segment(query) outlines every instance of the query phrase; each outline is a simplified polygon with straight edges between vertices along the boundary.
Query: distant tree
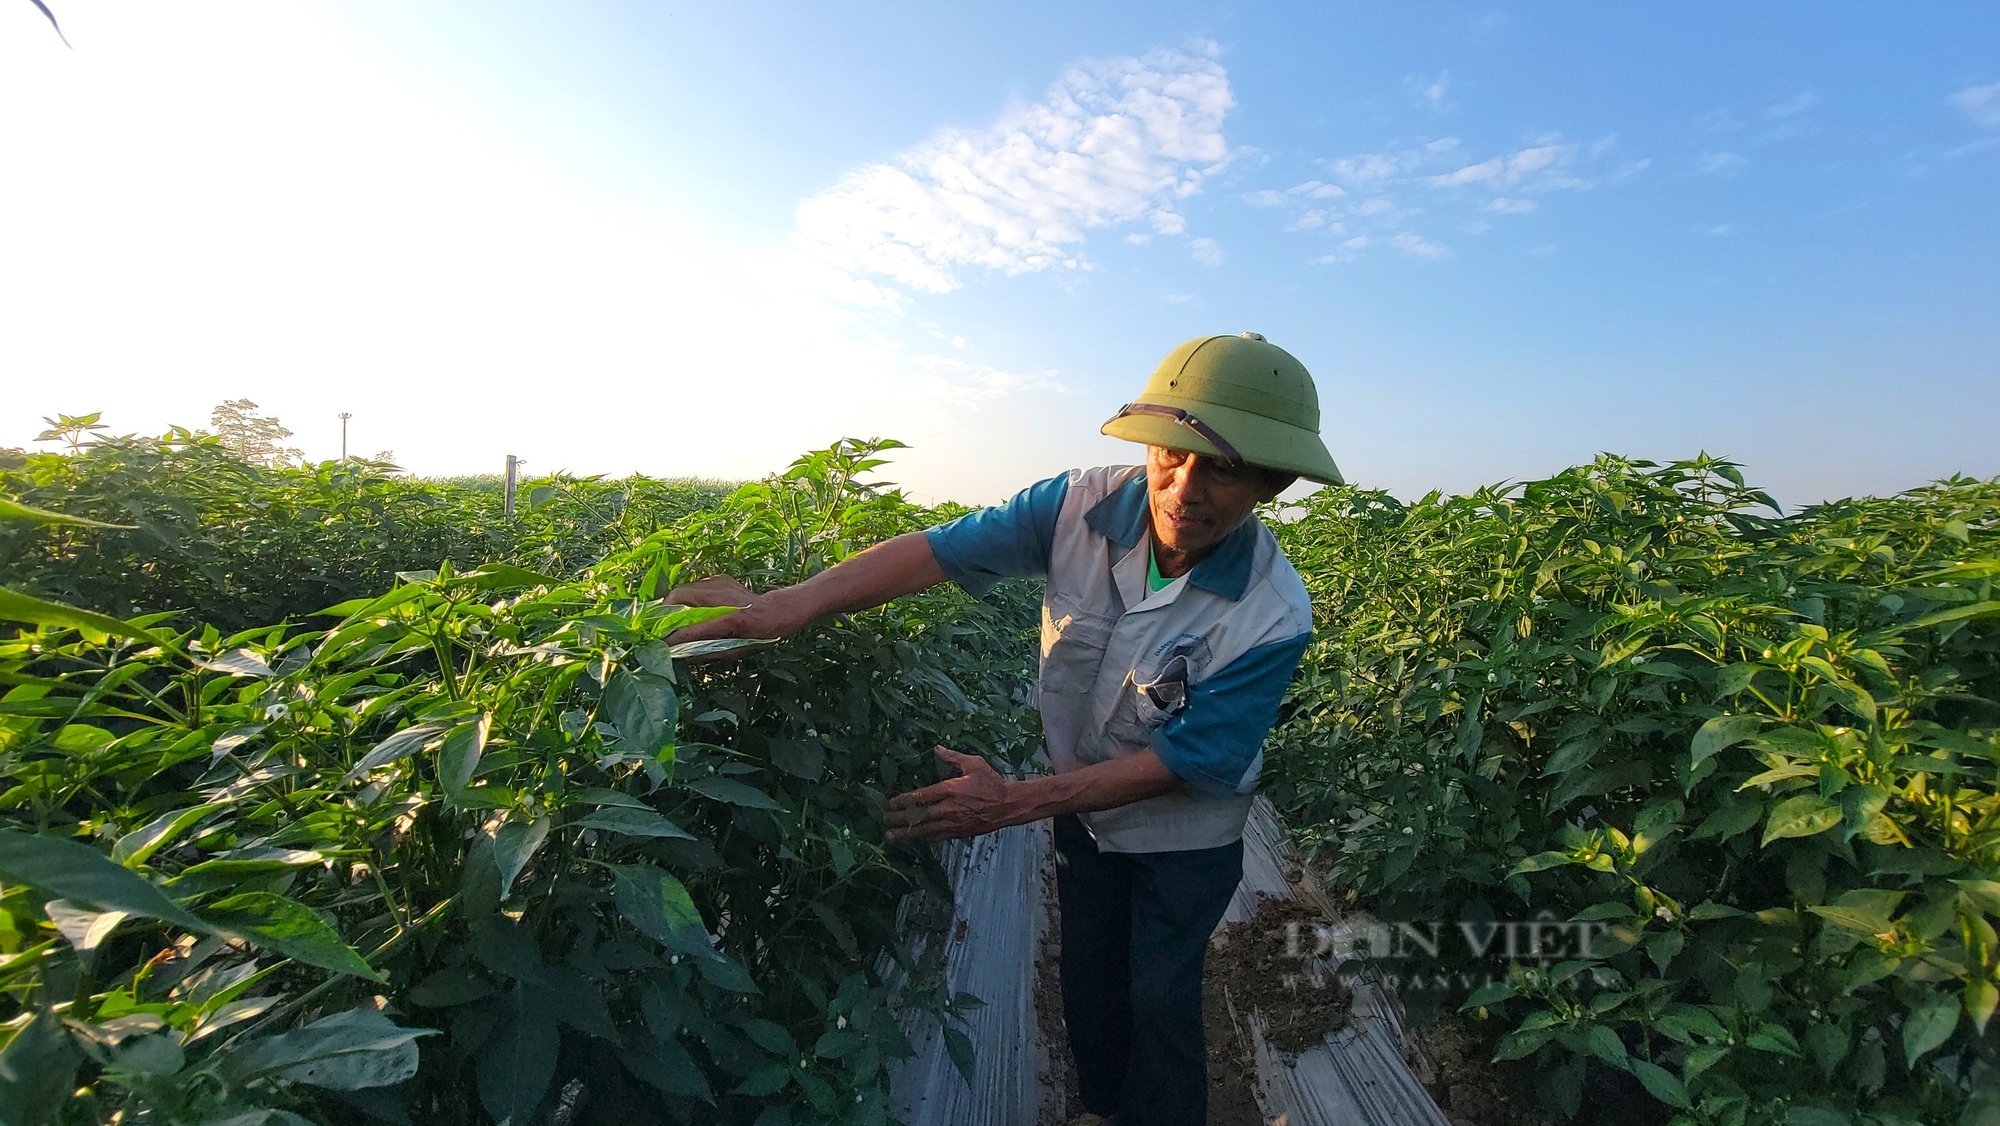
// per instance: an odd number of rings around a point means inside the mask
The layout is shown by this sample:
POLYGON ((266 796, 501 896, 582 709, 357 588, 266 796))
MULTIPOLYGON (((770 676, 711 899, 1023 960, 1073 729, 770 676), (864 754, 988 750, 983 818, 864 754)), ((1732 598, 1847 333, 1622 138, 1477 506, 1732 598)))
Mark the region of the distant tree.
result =
POLYGON ((303 462, 302 451, 282 444, 294 434, 274 417, 261 414, 256 403, 247 399, 237 399, 218 404, 211 413, 211 423, 226 449, 245 462, 273 468, 303 462))
POLYGON ((91 432, 107 429, 99 420, 102 412, 93 412, 86 415, 74 416, 59 414, 53 418, 44 416, 42 420, 49 426, 36 437, 36 442, 62 441, 68 445, 70 453, 75 454, 79 452, 91 432))

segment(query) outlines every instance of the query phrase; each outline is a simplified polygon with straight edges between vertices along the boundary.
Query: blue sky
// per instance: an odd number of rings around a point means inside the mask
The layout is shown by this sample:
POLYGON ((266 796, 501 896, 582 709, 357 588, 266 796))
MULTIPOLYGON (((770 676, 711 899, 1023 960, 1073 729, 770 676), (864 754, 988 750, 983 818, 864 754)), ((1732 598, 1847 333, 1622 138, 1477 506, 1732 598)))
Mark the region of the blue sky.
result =
POLYGON ((309 456, 337 454, 337 411, 353 411, 353 446, 430 474, 491 469, 510 451, 539 471, 756 476, 841 435, 889 434, 914 444, 894 476, 923 498, 990 501, 1049 471, 1130 458, 1133 449, 1094 432, 1171 346, 1193 335, 1254 329, 1297 354, 1319 379, 1328 443, 1352 480, 1408 495, 1548 474, 1607 450, 1649 458, 1725 453, 1787 503, 1900 490, 1948 473, 2000 474, 2000 10, 1988 4, 1595 6, 1582 4, 978 6, 439 3, 231 4, 56 3, 72 52, 19 0, 0 10, 0 146, 15 171, 0 181, 0 444, 26 443, 47 413, 101 410, 118 431, 202 424, 214 402, 247 395, 286 421, 309 456))

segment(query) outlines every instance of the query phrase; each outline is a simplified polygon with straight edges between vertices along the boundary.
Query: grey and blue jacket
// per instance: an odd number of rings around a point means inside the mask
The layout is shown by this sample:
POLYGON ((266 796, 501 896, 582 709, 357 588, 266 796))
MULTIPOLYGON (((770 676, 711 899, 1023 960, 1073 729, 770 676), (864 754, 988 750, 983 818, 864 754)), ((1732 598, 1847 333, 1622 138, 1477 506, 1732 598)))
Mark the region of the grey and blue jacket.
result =
POLYGON ((1060 773, 1151 747, 1185 785, 1160 796, 1083 816, 1102 850, 1118 852, 1174 851, 1218 846, 1239 839, 1263 762, 1262 746, 1311 634, 1310 604, 1304 585, 1268 530, 1254 516, 1221 541, 1207 558, 1163 589, 1149 593, 1150 530, 1144 470, 1138 466, 1077 470, 1036 483, 1005 502, 932 529, 927 537, 944 572, 976 597, 1004 578, 1045 576, 1038 699, 1051 767, 1060 773))

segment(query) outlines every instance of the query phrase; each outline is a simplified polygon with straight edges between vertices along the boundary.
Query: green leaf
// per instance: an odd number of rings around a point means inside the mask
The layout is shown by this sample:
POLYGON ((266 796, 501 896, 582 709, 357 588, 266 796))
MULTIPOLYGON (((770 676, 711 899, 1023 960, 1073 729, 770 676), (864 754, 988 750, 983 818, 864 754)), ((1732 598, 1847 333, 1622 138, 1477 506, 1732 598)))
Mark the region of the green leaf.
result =
POLYGON ((967 1035, 958 1028, 947 1026, 942 1029, 947 1052, 955 1068, 968 1085, 975 1084, 975 1056, 973 1044, 967 1035))
POLYGON ((359 760, 342 778, 342 785, 348 784, 381 767, 410 756, 429 744, 447 730, 448 724, 427 721, 396 732, 378 744, 359 760))
POLYGON ((1960 879, 1952 881, 1979 909, 1989 916, 2000 918, 2000 881, 1993 880, 1960 879))
POLYGON ((1677 1108, 1688 1109, 1691 1105, 1686 1089, 1681 1079, 1665 1069, 1646 1060, 1632 1059, 1630 1063, 1633 1071, 1647 1091, 1659 1100, 1677 1108))
POLYGON ((281 1080, 343 1090, 388 1086, 405 1081, 416 1074, 419 1055, 415 1040, 436 1033, 432 1029, 401 1027, 373 1007, 344 1010, 293 1030, 239 1044, 221 1060, 222 1075, 238 1083, 267 1074, 281 1080))
POLYGON ((547 993, 518 982, 498 1003, 499 1020, 493 1034, 479 1050, 476 1071, 480 1102, 495 1122, 523 1126, 535 1121, 534 1114, 547 1091, 554 1074, 559 1048, 559 1034, 555 1014, 548 1009, 547 993))
POLYGON ((2000 615, 2000 601, 1984 601, 1961 605, 1932 613, 1911 621, 1901 628, 1907 630, 1921 629, 1951 622, 1973 618, 2000 615))
POLYGON ((673 951, 702 960, 713 960, 722 957, 713 948, 706 926, 684 885, 669 873, 648 865, 608 865, 614 875, 614 898, 622 916, 637 929, 673 951))
POLYGON ((1768 1024, 1761 1027, 1746 1037, 1744 1043, 1751 1048, 1797 1058, 1802 1054, 1797 1040, 1789 1030, 1779 1025, 1768 1024))
POLYGON ((771 760, 773 765, 788 774, 809 781, 816 781, 824 774, 826 756, 824 748, 817 739, 775 739, 770 744, 771 760))
POLYGON ((751 808, 784 811, 785 807, 761 791, 742 783, 726 778, 712 777, 693 780, 686 783, 686 788, 707 797, 730 804, 751 808))
POLYGON ((711 958, 697 960, 696 965, 703 977, 717 987, 740 993, 756 993, 760 991, 754 980, 740 963, 718 954, 711 958))
POLYGON ((509 894, 513 883, 540 848, 549 834, 550 824, 547 817, 539 817, 531 820, 517 814, 510 814, 508 818, 495 832, 492 859, 499 872, 499 898, 504 901, 509 894))
POLYGON ((1921 1006, 1907 1015, 1903 1027, 1903 1040, 1907 1064, 1913 1068, 1918 1060, 1947 1041, 1955 1030, 1960 1014, 1960 998, 1949 995, 1931 997, 1921 1006))
POLYGON ((1760 731, 1764 721, 1761 717, 1745 715, 1717 715, 1706 721, 1697 731, 1692 741, 1690 765, 1697 766, 1712 756, 1741 742, 1760 731))
POLYGON ((1541 772, 1545 776, 1561 774, 1586 764, 1602 746, 1602 737, 1594 733, 1564 741, 1551 755, 1541 772))
POLYGON ((475 570, 458 575, 447 581, 450 586, 468 586, 474 590, 489 591, 534 586, 558 587, 565 584, 562 579, 503 563, 487 563, 475 570))
POLYGON ((757 1098, 765 1098, 775 1094, 789 1084, 792 1074, 789 1063, 781 1062, 764 1065, 751 1072, 736 1089, 736 1093, 757 1098))
POLYGON ((88 638, 116 636, 142 641, 173 650, 172 643, 150 631, 105 615, 45 600, 5 587, 0 587, 0 620, 79 630, 88 638))
POLYGON ((681 829, 665 816, 647 808, 629 808, 620 806, 602 809, 571 822, 571 827, 590 829, 635 837, 694 840, 694 836, 681 829))
POLYGON ((732 638, 718 638, 706 640, 671 644, 669 648, 671 657, 677 660, 704 659, 736 654, 760 647, 775 644, 778 639, 732 638))
POLYGON ((1503 1036, 1496 1046, 1493 1062, 1500 1062, 1522 1058, 1534 1052, 1554 1037, 1555 1029, 1544 1028, 1540 1029, 1518 1029, 1503 1036))
POLYGON ((1512 982, 1502 980, 1486 983, 1475 990, 1459 1008, 1461 1012, 1474 1008, 1490 1005, 1515 996, 1516 990, 1512 982))
POLYGON ((1841 822, 1842 812, 1839 806, 1815 794, 1802 794, 1781 801, 1772 810, 1767 820, 1762 844, 1767 846, 1775 840, 1810 836, 1830 829, 1841 822))
POLYGON ((1843 1112, 1823 1107, 1803 1106, 1793 1106, 1787 1108, 1783 1126, 1854 1126, 1854 1120, 1843 1112))
POLYGON ((468 788, 477 771, 490 730, 492 717, 490 713, 481 713, 474 721, 454 727, 443 741, 439 751, 438 771, 440 784, 445 793, 448 805, 460 807, 479 804, 469 800, 468 788))
POLYGON ((155 852, 173 841, 207 814, 227 807, 227 803, 213 803, 171 811, 161 815, 142 827, 122 835, 111 850, 111 859, 127 866, 143 865, 155 852))
POLYGON ((1757 798, 1740 795, 1733 795, 1701 822, 1691 835, 1691 839, 1699 840, 1711 836, 1726 840, 1754 826, 1763 816, 1764 806, 1757 798))
POLYGON ((449 966, 431 975, 411 989, 407 996, 412 1004, 432 1008, 448 1008, 492 996, 495 992, 493 985, 468 965, 449 966))
POLYGON ((308 965, 372 980, 386 980, 385 976, 369 966, 365 959, 342 939, 336 930, 309 907, 271 892, 244 892, 220 900, 202 912, 214 929, 308 965))
POLYGON ((1992 982, 1984 980, 1973 980, 1967 982, 1962 994, 1965 1012, 1974 1023, 1977 1034, 1982 1035, 2000 1000, 2000 989, 1992 982))
POLYGON ((118 530, 135 530, 135 525, 112 524, 29 506, 0 496, 0 519, 23 520, 36 523, 50 523, 118 530))
POLYGON ((1623 1067, 1627 1061, 1626 1048, 1614 1030, 1606 1025, 1593 1024, 1582 1030, 1583 1041, 1591 1053, 1614 1067, 1623 1067))
POLYGON ((1818 1064, 1823 1075, 1831 1078, 1850 1050, 1850 1039, 1845 1026, 1832 1020, 1819 1020, 1807 1029, 1804 1038, 1805 1047, 1818 1064))
POLYGON ((50 1123, 76 1086, 76 1072, 84 1057, 58 1016, 45 1009, 37 1011, 0 1051, 0 1123, 50 1123))
POLYGON ((1573 859, 1569 853, 1560 851, 1547 851, 1530 856, 1519 862, 1508 872, 1509 876, 1541 871, 1574 863, 1573 859))
POLYGON ((696 1099, 712 1105, 715 1097, 707 1079, 677 1038, 669 1034, 662 1036, 635 1035, 621 1053, 621 1058, 631 1072, 644 1081, 667 1093, 696 1099))
POLYGON ((238 648, 196 662, 196 667, 210 671, 222 672, 228 675, 264 679, 274 676, 273 671, 265 660, 250 650, 238 648))
POLYGON ((167 922, 205 934, 209 928, 202 920, 178 905, 139 874, 120 865, 84 844, 53 837, 31 835, 9 830, 0 830, 0 880, 37 886, 61 898, 167 922))
POLYGON ((605 690, 601 714, 617 729, 623 742, 633 749, 649 754, 657 753, 675 740, 678 699, 671 681, 649 674, 621 670, 613 675, 605 690))
POLYGON ((745 1033, 754 1043, 776 1056, 789 1057, 797 1053, 797 1046, 792 1036, 784 1028, 769 1020, 753 1018, 744 1022, 741 1027, 745 1033))

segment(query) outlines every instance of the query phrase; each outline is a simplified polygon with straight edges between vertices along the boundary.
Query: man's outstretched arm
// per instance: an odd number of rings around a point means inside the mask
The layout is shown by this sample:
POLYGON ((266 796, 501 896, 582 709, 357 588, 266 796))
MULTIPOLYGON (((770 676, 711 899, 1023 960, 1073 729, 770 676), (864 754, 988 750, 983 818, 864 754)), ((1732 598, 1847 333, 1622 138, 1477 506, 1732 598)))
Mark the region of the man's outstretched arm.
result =
POLYGON ((728 577, 717 576, 677 587, 666 596, 668 602, 690 606, 742 606, 738 613, 675 631, 674 642, 730 638, 784 638, 823 616, 871 608, 946 581, 947 577, 924 533, 914 532, 890 538, 795 585, 759 594, 728 577))
POLYGON ((1022 780, 1003 779, 984 758, 937 746, 933 751, 947 765, 959 770, 960 776, 891 798, 887 808, 888 839, 933 842, 975 835, 1060 815, 1109 809, 1163 794, 1179 787, 1182 781, 1150 748, 1066 772, 1022 780))

